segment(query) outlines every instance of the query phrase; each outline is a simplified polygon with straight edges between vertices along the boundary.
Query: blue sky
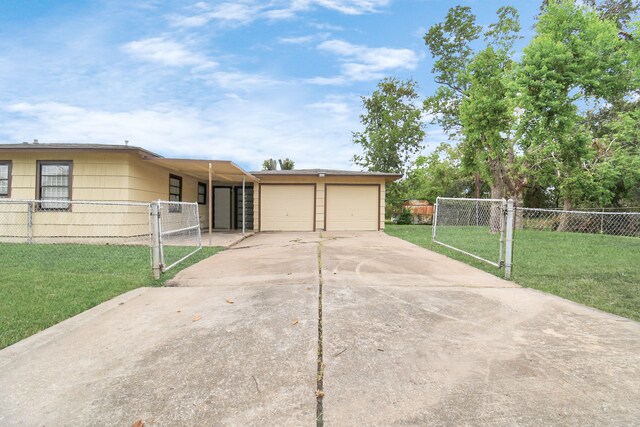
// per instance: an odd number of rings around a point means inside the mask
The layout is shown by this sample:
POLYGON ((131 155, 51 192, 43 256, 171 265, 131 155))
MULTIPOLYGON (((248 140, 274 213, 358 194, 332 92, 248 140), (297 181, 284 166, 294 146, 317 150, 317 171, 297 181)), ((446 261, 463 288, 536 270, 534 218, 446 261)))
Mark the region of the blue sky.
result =
MULTIPOLYGON (((359 149, 351 142, 351 132, 360 130, 361 96, 371 94, 381 77, 415 78, 424 97, 435 89, 431 72, 432 60, 422 39, 428 27, 442 20, 449 8, 458 4, 471 6, 483 26, 493 22, 497 8, 509 4, 519 9, 525 40, 529 38, 539 2, 515 1, 508 3, 493 0, 454 2, 431 0, 319 0, 223 1, 97 0, 87 1, 35 0, 1 0, 0 11, 0 143, 17 143, 37 139, 43 143, 125 143, 140 146, 168 157, 231 159, 249 170, 259 169, 263 159, 291 157, 299 169, 312 167, 354 169, 349 160, 359 149)), ((446 138, 438 129, 429 128, 426 152, 446 138)))

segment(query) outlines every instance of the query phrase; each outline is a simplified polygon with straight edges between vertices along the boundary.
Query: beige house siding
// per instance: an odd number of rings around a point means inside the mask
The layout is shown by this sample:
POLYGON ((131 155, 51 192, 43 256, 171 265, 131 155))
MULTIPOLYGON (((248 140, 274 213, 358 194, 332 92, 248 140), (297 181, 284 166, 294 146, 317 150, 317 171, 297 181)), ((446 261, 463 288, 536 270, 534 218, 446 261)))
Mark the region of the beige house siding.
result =
POLYGON ((91 151, 65 152, 38 151, 33 153, 30 149, 28 153, 18 151, 0 153, 0 159, 11 160, 13 164, 12 168, 11 197, 15 199, 33 199, 37 197, 36 179, 37 161, 73 161, 72 179, 72 191, 71 195, 73 200, 128 200, 128 155, 124 153, 100 153, 91 151))
POLYGON ((62 151, 58 152, 29 150, 28 152, 20 151, 0 153, 0 160, 12 160, 11 199, 37 199, 37 184, 36 179, 37 161, 73 161, 71 200, 123 201, 146 202, 160 199, 167 200, 169 189, 169 174, 182 176, 183 192, 183 202, 197 202, 197 179, 147 162, 133 153, 102 152, 95 150, 62 151))
POLYGON ((316 213, 315 218, 316 226, 316 230, 325 230, 325 184, 369 184, 380 185, 380 203, 379 228, 383 231, 385 224, 385 179, 381 177, 369 176, 327 176, 323 177, 315 176, 260 176, 260 183, 255 185, 254 196, 254 230, 258 231, 260 226, 260 199, 259 195, 260 191, 260 184, 304 184, 316 184, 316 213))
MULTIPOLYGON (((23 151, 17 150, 0 153, 0 160, 12 160, 11 199, 33 200, 37 198, 37 161, 72 161, 71 201, 90 200, 95 201, 148 202, 155 200, 168 200, 169 186, 169 174, 182 176, 182 199, 186 202, 197 202, 197 179, 147 162, 134 153, 92 150, 55 151, 49 150, 33 150, 23 151)), ((73 204, 72 212, 60 211, 38 211, 33 217, 33 234, 42 237, 69 236, 133 236, 148 232, 148 213, 142 207, 119 207, 107 213, 99 213, 107 209, 98 207, 79 204, 73 204)), ((24 206, 4 207, 3 222, 14 230, 4 230, 5 236, 27 227, 25 213, 18 213, 24 206), (12 215, 6 211, 16 211, 12 215)), ((199 210, 202 226, 207 224, 207 205, 200 205, 199 210)))

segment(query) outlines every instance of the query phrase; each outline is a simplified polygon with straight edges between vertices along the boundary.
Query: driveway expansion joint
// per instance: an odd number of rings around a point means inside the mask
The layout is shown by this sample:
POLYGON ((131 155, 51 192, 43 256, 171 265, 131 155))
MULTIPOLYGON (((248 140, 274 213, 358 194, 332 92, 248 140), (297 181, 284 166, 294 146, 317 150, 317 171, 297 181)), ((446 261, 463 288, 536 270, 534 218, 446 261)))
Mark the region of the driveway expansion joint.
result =
POLYGON ((323 349, 323 320, 322 316, 323 306, 323 287, 322 264, 322 239, 318 243, 318 327, 318 336, 317 359, 317 377, 316 398, 317 402, 316 411, 316 427, 323 427, 323 403, 324 393, 323 386, 324 372, 323 349))

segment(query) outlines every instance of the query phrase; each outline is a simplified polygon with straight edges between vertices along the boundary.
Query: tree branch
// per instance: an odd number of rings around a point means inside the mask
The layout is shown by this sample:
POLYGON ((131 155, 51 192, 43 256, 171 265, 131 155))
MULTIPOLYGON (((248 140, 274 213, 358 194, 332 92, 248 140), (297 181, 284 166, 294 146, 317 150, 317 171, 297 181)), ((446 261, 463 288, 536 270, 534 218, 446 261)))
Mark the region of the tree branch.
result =
POLYGON ((459 88, 449 83, 443 81, 437 80, 439 79, 434 79, 434 80, 436 83, 444 85, 457 92, 463 96, 466 96, 464 92, 459 88))

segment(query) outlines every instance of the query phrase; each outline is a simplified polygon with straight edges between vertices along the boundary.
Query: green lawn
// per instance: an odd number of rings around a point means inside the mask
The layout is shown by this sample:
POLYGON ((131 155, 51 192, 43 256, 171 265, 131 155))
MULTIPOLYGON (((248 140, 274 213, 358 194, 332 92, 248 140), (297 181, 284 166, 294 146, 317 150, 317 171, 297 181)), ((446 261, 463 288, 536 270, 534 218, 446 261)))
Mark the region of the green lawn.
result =
MULTIPOLYGON (((0 244, 0 258, 2 265, 0 276, 0 349, 130 290, 146 286, 160 286, 182 269, 222 250, 218 247, 204 248, 166 273, 158 280, 153 279, 150 271, 149 248, 142 246, 57 245, 0 244)), ((175 247, 165 247, 165 256, 174 259, 185 254, 185 248, 175 247)))
MULTIPOLYGON (((640 321, 640 239, 636 238, 601 235, 528 230, 516 230, 514 236, 514 252, 512 280, 521 285, 547 292, 615 314, 640 321)), ((431 227, 419 225, 397 225, 391 224, 386 226, 387 233, 479 268, 503 278, 504 271, 431 242, 431 227)), ((439 235, 442 241, 487 254, 494 254, 492 260, 497 260, 497 238, 473 228, 457 227, 439 235)))

